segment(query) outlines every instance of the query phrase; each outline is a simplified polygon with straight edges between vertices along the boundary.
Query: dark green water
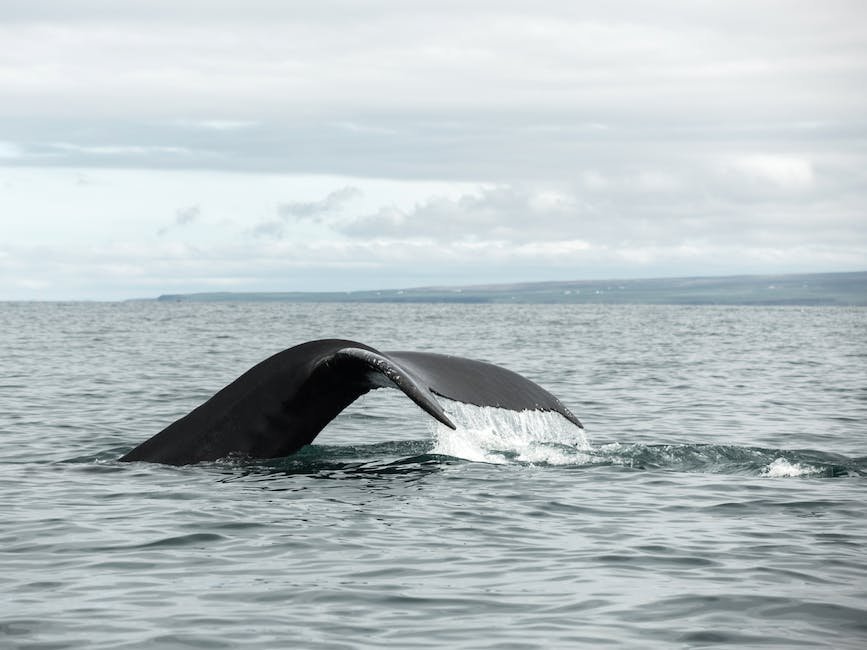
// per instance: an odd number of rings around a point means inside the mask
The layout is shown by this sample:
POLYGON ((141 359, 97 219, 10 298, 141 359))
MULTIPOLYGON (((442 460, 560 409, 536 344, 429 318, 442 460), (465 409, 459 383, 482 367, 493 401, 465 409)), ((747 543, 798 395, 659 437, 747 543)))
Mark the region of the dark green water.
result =
POLYGON ((0 648, 280 648, 769 647, 864 647, 867 638, 867 310, 835 308, 213 304, 0 304, 0 580, 0 648), (379 348, 440 351, 493 361, 526 375, 558 395, 586 424, 587 437, 554 416, 512 414, 448 404, 446 409, 464 425, 457 432, 441 429, 397 391, 376 390, 351 407, 297 456, 265 462, 225 461, 183 468, 114 462, 117 457, 195 406, 259 360, 290 345, 321 336, 356 339, 379 348))

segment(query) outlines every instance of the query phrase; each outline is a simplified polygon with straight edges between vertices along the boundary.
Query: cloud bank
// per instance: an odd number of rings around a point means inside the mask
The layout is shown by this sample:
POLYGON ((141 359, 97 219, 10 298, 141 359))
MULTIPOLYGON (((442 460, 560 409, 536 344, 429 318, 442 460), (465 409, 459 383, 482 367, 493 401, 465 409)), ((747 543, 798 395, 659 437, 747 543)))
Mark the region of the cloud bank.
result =
POLYGON ((867 269, 867 49, 865 4, 856 1, 683 3, 670 1, 589 3, 579 2, 355 2, 331 0, 303 7, 273 0, 169 2, 165 1, 33 0, 0 5, 0 288, 0 298, 99 298, 232 286, 240 290, 352 289, 482 281, 867 269))

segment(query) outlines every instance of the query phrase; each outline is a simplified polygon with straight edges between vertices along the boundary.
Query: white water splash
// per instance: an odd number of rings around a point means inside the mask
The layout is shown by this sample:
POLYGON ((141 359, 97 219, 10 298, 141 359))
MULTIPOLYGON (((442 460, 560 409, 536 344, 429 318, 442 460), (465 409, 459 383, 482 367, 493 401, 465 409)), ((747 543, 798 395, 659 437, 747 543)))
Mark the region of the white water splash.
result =
POLYGON ((457 426, 456 431, 436 422, 435 445, 431 453, 445 455, 472 461, 503 464, 514 461, 557 465, 586 463, 591 461, 589 441, 585 432, 571 423, 558 413, 526 410, 518 412, 494 407, 480 407, 442 399, 446 410, 457 426))
POLYGON ((772 478, 778 478, 808 476, 821 473, 818 468, 798 463, 793 463, 782 457, 778 457, 761 470, 761 475, 772 478))

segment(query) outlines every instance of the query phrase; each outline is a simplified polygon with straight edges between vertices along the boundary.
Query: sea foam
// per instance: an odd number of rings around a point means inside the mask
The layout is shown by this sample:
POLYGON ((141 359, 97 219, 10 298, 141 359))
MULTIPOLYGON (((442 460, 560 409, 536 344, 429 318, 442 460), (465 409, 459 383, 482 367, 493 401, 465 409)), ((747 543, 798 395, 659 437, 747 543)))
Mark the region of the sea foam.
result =
POLYGON ((554 465, 587 463, 591 461, 589 440, 585 432, 571 423, 558 413, 526 410, 518 412, 494 407, 480 407, 446 400, 446 411, 458 427, 455 431, 439 423, 435 425, 435 444, 430 453, 450 456, 472 461, 494 463, 521 462, 550 464, 554 465))
POLYGON ((761 470, 761 475, 772 478, 778 478, 808 476, 821 473, 821 470, 815 467, 798 463, 793 463, 782 457, 778 457, 761 470))

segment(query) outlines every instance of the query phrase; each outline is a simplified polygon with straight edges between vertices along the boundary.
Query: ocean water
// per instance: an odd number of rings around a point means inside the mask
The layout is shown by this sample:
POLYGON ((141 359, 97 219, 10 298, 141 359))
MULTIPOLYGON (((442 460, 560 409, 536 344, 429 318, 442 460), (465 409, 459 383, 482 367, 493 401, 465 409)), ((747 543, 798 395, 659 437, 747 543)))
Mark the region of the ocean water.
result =
POLYGON ((474 648, 867 647, 867 309, 625 306, 184 304, 186 303, 0 304, 0 648, 474 648), (445 403, 459 430, 443 429, 396 390, 376 390, 355 403, 296 456, 266 461, 227 460, 184 467, 115 462, 119 456, 184 414, 258 361, 293 344, 324 337, 346 337, 386 350, 440 351, 490 361, 522 373, 556 394, 586 424, 584 433, 552 414, 516 413, 445 403))

